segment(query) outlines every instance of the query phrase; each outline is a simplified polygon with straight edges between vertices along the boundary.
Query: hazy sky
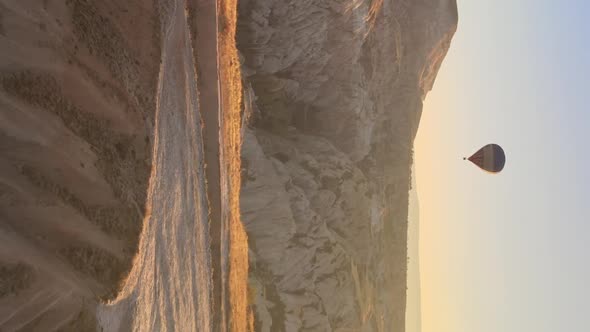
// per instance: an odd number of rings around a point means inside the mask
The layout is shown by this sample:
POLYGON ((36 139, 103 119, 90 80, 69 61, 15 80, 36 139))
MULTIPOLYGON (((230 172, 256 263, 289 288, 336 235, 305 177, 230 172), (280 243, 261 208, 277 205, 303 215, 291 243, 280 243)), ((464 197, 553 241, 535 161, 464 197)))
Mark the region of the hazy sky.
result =
POLYGON ((420 237, 422 288, 422 332, 588 332, 590 310, 590 113, 590 1, 578 0, 459 0, 459 27, 432 91, 427 98, 415 146, 417 178, 420 203, 420 237), (506 168, 500 175, 488 175, 462 159, 491 141, 501 144, 507 152, 506 168))

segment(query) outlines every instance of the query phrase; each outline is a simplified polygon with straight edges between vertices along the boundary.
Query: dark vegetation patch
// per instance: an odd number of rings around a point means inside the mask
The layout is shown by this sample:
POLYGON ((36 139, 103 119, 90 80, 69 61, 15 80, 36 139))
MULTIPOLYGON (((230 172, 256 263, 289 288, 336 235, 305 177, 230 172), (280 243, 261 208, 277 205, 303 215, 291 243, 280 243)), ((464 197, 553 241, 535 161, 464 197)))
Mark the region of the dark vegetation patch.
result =
POLYGON ((254 173, 250 172, 249 160, 242 158, 241 163, 241 186, 243 187, 250 181, 254 181, 257 179, 254 173))
POLYGON ((96 317, 94 312, 90 307, 84 306, 76 316, 67 324, 58 329, 57 332, 93 332, 97 331, 97 324, 96 317))
POLYGON ((0 10, 0 35, 1 35, 5 36, 5 32, 3 20, 3 14, 0 10))
POLYGON ((282 162, 283 163, 287 163, 290 159, 290 158, 287 154, 280 152, 276 152, 278 153, 273 154, 273 157, 282 162))
MULTIPOLYGON (((112 131, 110 122, 91 113, 82 111, 71 102, 65 98, 57 81, 54 77, 44 73, 27 70, 9 73, 5 74, 0 78, 0 82, 3 89, 10 94, 51 113, 59 117, 67 128, 90 143, 94 149, 100 149, 103 144, 111 142, 115 143, 123 138, 112 131)), ((110 151, 112 155, 116 151, 110 151)))
MULTIPOLYGON (((98 327, 94 309, 89 308, 89 305, 83 304, 79 312, 68 322, 56 330, 58 332, 96 332, 98 327)), ((44 321, 46 325, 47 320, 52 318, 55 313, 54 309, 49 308, 46 310, 41 312, 24 326, 19 329, 19 331, 45 331, 44 321)))
POLYGON ((136 252, 143 219, 142 214, 146 198, 150 167, 146 157, 149 145, 144 138, 127 135, 113 131, 110 122, 91 113, 80 109, 65 97, 55 78, 49 75, 26 70, 18 72, 6 73, 0 78, 0 87, 9 94, 58 117, 69 130, 86 141, 98 157, 96 167, 110 186, 117 200, 114 206, 90 206, 77 197, 66 187, 52 181, 47 175, 47 170, 41 170, 25 165, 21 166, 20 171, 32 183, 43 190, 53 194, 62 201, 96 224, 108 234, 124 240, 128 247, 126 251, 129 256, 129 263, 126 270, 119 266, 108 273, 120 273, 117 277, 113 275, 102 278, 104 282, 115 282, 108 285, 110 294, 114 294, 114 288, 130 266, 132 255, 136 252))
MULTIPOLYGON (((273 304, 268 309, 272 320, 270 328, 270 331, 285 331, 285 306, 280 297, 276 285, 278 281, 271 271, 268 265, 261 261, 257 261, 254 263, 250 260, 250 274, 260 282, 264 290, 265 299, 273 304)), ((254 309, 252 311, 254 314, 254 326, 261 326, 262 322, 261 322, 256 308, 258 304, 254 303, 250 306, 254 309)), ((249 247, 255 250, 256 246, 254 239, 249 236, 248 241, 249 247)), ((266 305, 263 302, 262 305, 266 305)))
POLYGON ((272 322, 270 328, 271 331, 285 331, 285 323, 286 319, 285 314, 285 306, 281 300, 276 287, 275 283, 266 283, 265 286, 266 299, 272 303, 272 307, 269 308, 270 316, 271 314, 272 322))
POLYGON ((372 40, 371 36, 364 41, 362 48, 361 55, 359 61, 368 80, 372 79, 374 67, 373 66, 373 62, 371 56, 371 50, 373 46, 372 40))
POLYGON ((34 280, 34 270, 29 266, 19 262, 20 263, 0 263, 0 298, 10 295, 16 295, 30 286, 34 280))
POLYGON ((96 72, 85 64, 74 59, 77 65, 87 73, 97 85, 107 89, 106 95, 117 95, 118 99, 128 101, 127 108, 131 113, 141 114, 143 119, 153 124, 153 119, 155 112, 155 99, 161 52, 161 31, 160 12, 165 9, 161 1, 152 0, 153 14, 148 18, 144 18, 152 29, 146 29, 146 33, 151 33, 151 47, 139 49, 132 44, 130 46, 123 36, 125 32, 112 17, 116 17, 119 21, 133 19, 134 10, 139 4, 132 2, 120 2, 118 12, 122 17, 118 17, 100 10, 95 1, 87 0, 67 0, 66 3, 71 12, 75 41, 70 45, 64 45, 74 56, 79 52, 80 46, 85 47, 89 53, 106 65, 112 77, 116 79, 118 87, 113 89, 108 83, 100 79, 96 72), (145 66, 145 54, 148 54, 151 61, 151 66, 145 66))
POLYGON ((125 264, 114 256, 107 252, 97 248, 86 246, 72 246, 59 249, 59 254, 63 257, 80 272, 96 280, 105 286, 107 290, 105 294, 101 296, 103 300, 114 298, 119 285, 122 280, 121 276, 126 272, 125 264))
POLYGON ((286 97, 282 88, 276 88, 280 83, 280 79, 273 75, 266 75, 256 74, 251 77, 250 81, 257 97, 256 103, 260 111, 260 118, 254 125, 267 130, 276 134, 283 134, 287 132, 287 127, 293 124, 293 112, 296 107, 286 97))
POLYGON ((71 10, 75 34, 79 43, 83 43, 87 47, 90 54, 95 56, 102 60, 109 69, 112 75, 120 82, 121 82, 129 95, 134 95, 138 92, 134 89, 135 83, 139 81, 139 65, 136 60, 121 33, 113 22, 104 14, 99 11, 93 3, 93 1, 85 0, 67 0, 66 3, 71 10))
MULTIPOLYGON (((60 199, 63 203, 72 207, 83 216, 98 226, 106 233, 117 238, 124 239, 131 249, 138 240, 140 228, 134 226, 133 220, 139 218, 138 211, 129 205, 119 204, 110 207, 98 206, 87 206, 84 202, 74 195, 66 188, 51 180, 39 171, 29 166, 24 165, 20 168, 21 174, 27 178, 29 182, 60 199)), ((129 249, 129 255, 133 252, 129 249)))

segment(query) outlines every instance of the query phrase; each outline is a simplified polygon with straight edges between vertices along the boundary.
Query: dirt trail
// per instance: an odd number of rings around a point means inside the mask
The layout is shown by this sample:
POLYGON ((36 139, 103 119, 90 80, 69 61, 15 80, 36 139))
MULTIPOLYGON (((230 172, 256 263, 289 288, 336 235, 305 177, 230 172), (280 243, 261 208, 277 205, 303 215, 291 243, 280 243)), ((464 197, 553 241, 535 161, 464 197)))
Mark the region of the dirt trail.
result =
POLYGON ((196 75, 184 1, 179 0, 174 2, 168 18, 164 18, 162 61, 158 86, 157 111, 155 123, 155 140, 153 152, 153 164, 148 193, 148 206, 138 254, 127 282, 118 299, 112 303, 98 309, 98 321, 106 331, 212 331, 211 260, 207 216, 207 204, 204 174, 204 153, 202 143, 201 122, 199 116, 196 75))
POLYGON ((197 82, 199 93, 199 103, 203 124, 203 139, 206 164, 205 168, 207 193, 209 208, 209 229, 211 240, 212 265, 213 297, 214 330, 225 330, 227 317, 224 309, 228 306, 225 297, 226 285, 222 282, 221 267, 227 261, 221 255, 221 207, 220 184, 220 141, 219 137, 220 129, 219 77, 217 35, 217 12, 216 1, 197 0, 195 13, 196 28, 195 45, 199 45, 196 51, 197 72, 197 82))

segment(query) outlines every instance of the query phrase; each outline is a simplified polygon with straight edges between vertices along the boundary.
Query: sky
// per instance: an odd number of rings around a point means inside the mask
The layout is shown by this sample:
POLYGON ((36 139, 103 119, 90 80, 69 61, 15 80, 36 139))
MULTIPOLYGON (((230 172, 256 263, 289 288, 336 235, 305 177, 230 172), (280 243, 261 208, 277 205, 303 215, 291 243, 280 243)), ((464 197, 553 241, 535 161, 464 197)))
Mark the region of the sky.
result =
POLYGON ((423 332, 588 332, 587 316, 590 312, 590 199, 590 112, 587 99, 590 93, 590 2, 581 0, 459 0, 459 25, 448 54, 440 70, 433 89, 427 96, 415 145, 416 175, 420 206, 420 259, 423 332), (498 143, 504 147, 508 158, 504 171, 497 175, 486 174, 462 159, 489 143, 498 143))

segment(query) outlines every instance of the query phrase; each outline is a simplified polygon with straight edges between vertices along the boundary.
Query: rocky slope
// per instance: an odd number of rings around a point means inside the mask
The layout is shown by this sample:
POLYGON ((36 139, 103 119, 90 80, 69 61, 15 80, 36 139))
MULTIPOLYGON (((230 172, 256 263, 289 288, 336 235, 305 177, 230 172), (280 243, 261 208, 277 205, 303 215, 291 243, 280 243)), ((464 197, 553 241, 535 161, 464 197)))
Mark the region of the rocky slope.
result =
POLYGON ((237 43, 243 59, 244 100, 246 120, 242 150, 242 181, 241 210, 250 245, 250 298, 253 304, 256 331, 403 331, 406 296, 407 221, 413 139, 420 119, 423 99, 432 87, 439 67, 448 49, 457 24, 456 0, 373 1, 243 0, 239 2, 238 36, 237 43))

